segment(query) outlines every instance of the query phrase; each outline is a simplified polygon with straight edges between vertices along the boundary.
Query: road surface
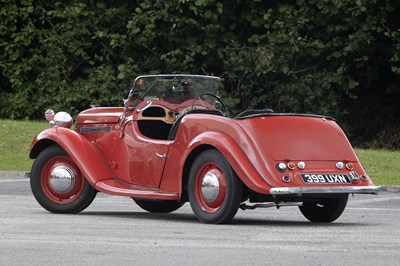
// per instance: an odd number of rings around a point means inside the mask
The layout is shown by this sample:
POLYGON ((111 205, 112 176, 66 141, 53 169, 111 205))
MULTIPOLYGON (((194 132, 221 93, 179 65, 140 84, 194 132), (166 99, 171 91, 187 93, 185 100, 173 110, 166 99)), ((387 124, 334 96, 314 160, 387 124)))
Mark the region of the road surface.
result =
POLYGON ((303 217, 297 207, 287 207, 239 211, 231 225, 210 225, 200 223, 193 214, 188 203, 176 212, 169 214, 151 214, 142 210, 129 198, 109 196, 99 193, 91 206, 81 213, 73 215, 58 215, 47 212, 37 203, 31 194, 28 179, 22 177, 12 178, 0 174, 0 265, 247 265, 400 265, 400 193, 391 193, 385 192, 378 195, 357 195, 349 199, 348 206, 340 218, 332 224, 312 224, 303 217))

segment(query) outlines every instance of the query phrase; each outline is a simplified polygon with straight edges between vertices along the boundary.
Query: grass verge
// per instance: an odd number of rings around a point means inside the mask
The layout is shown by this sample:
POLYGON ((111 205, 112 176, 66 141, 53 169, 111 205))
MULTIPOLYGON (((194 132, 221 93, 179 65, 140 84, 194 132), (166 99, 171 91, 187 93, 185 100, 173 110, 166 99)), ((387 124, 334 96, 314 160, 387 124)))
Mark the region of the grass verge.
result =
POLYGON ((29 150, 31 142, 37 133, 46 128, 48 128, 48 121, 39 122, 4 120, 0 120, 0 170, 17 171, 29 171, 32 165, 33 161, 29 159, 29 150))
MULTIPOLYGON (((22 121, 0 120, 0 170, 15 171, 29 171, 33 162, 28 156, 30 145, 35 135, 45 128, 48 128, 48 124, 46 121, 40 122, 22 121)), ((371 150, 363 149, 354 149, 357 155, 367 173, 373 180, 376 185, 400 185, 400 166, 398 163, 400 160, 400 151, 371 150)))
POLYGON ((400 161, 400 151, 375 150, 365 149, 354 149, 360 161, 368 175, 371 177, 375 184, 382 185, 400 185, 400 166, 398 162, 400 161))

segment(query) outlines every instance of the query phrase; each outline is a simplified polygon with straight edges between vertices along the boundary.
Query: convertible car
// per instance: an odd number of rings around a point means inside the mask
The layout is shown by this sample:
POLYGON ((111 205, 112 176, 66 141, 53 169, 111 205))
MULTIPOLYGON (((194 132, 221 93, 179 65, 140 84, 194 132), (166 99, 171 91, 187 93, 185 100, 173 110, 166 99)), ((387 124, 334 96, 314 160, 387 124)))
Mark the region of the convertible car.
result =
POLYGON ((42 207, 53 213, 78 213, 90 205, 98 192, 121 196, 131 197, 140 207, 149 212, 166 213, 175 211, 188 201, 196 217, 204 223, 228 223, 233 219, 239 208, 244 210, 265 207, 297 206, 305 217, 312 222, 331 222, 337 219, 345 209, 350 193, 376 194, 380 188, 375 186, 362 167, 344 133, 332 118, 318 115, 283 113, 276 113, 269 109, 246 110, 235 117, 230 117, 227 107, 218 95, 221 82, 219 77, 194 75, 147 75, 137 77, 123 107, 93 107, 80 113, 76 118, 74 131, 70 128, 74 123, 69 113, 47 110, 45 115, 51 127, 39 133, 32 142, 29 155, 34 161, 30 175, 30 182, 33 195, 42 207))

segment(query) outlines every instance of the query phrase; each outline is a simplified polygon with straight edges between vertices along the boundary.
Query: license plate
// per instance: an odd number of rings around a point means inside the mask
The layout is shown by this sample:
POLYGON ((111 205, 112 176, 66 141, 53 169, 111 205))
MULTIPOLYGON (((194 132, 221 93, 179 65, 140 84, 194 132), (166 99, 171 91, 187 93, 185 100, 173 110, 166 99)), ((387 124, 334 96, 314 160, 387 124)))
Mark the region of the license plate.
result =
POLYGON ((304 183, 309 183, 328 184, 344 184, 351 183, 351 178, 346 174, 300 174, 301 177, 304 183))

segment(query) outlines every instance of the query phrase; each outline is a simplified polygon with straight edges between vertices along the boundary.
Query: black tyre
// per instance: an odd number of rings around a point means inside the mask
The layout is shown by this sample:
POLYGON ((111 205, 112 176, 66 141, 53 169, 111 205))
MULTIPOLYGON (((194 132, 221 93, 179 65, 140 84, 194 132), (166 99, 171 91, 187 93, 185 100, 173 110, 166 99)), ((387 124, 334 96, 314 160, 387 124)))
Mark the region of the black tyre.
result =
POLYGON ((301 212, 309 221, 314 222, 322 222, 326 223, 334 221, 341 215, 345 208, 347 204, 348 198, 348 194, 338 197, 334 198, 322 199, 316 202, 304 202, 302 206, 298 206, 301 212))
POLYGON ((242 183, 222 154, 215 150, 208 150, 203 152, 197 157, 192 166, 189 177, 188 186, 188 194, 191 207, 194 213, 199 220, 206 223, 212 223, 217 224, 230 222, 237 212, 241 201, 242 191, 242 183))
POLYGON ((151 213, 169 213, 174 211, 178 209, 182 206, 183 206, 185 202, 181 202, 165 200, 147 200, 137 199, 133 198, 133 199, 138 206, 147 211, 151 213))
POLYGON ((41 206, 50 212, 57 213, 77 213, 89 206, 96 196, 97 192, 85 179, 76 165, 64 150, 56 144, 47 148, 40 153, 36 159, 32 167, 30 181, 31 189, 35 198, 41 206))

